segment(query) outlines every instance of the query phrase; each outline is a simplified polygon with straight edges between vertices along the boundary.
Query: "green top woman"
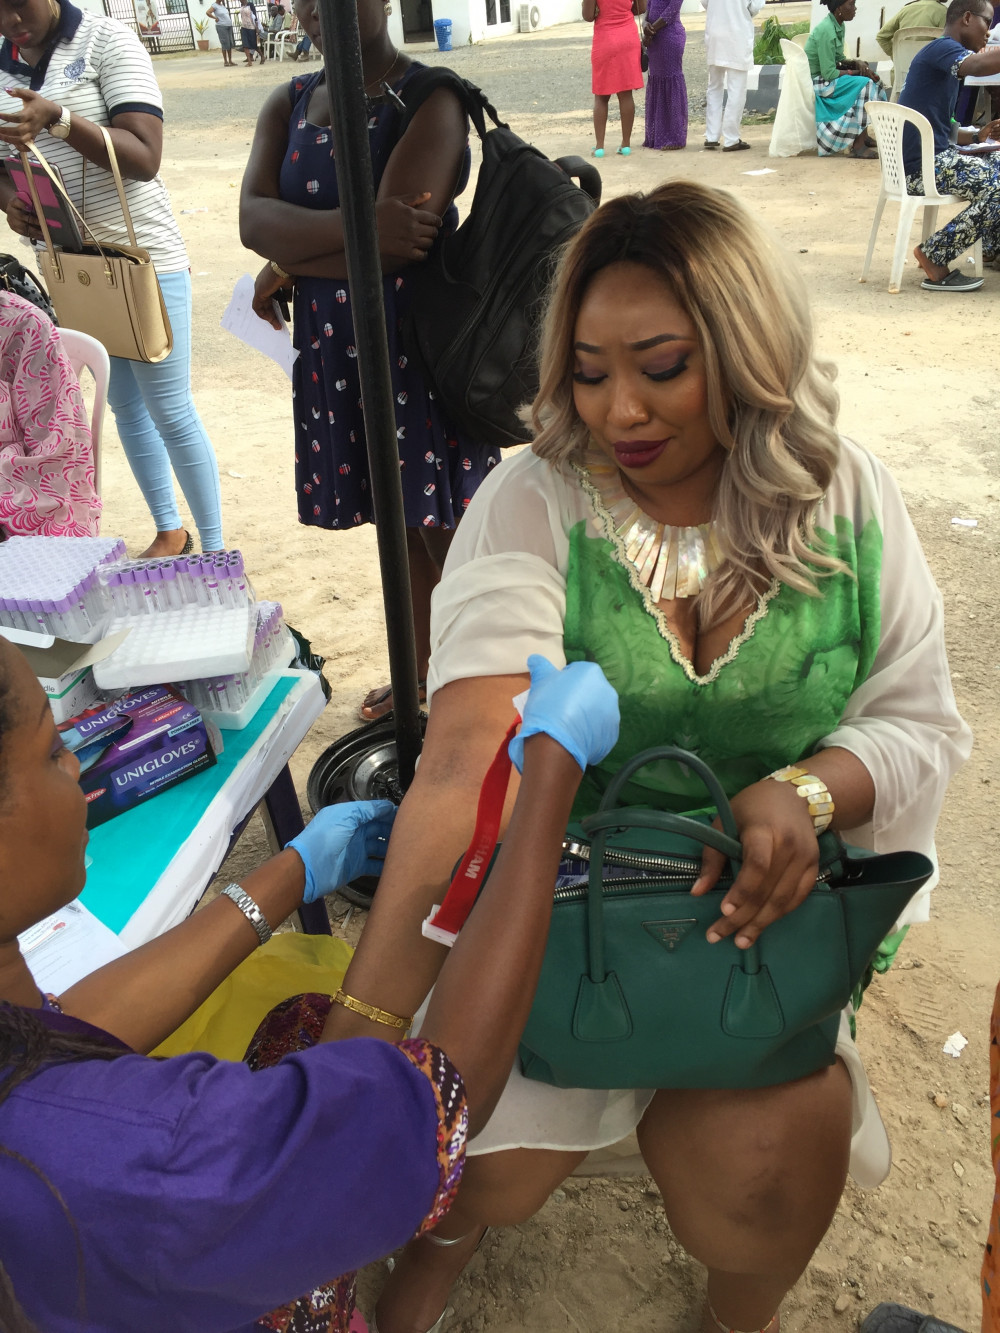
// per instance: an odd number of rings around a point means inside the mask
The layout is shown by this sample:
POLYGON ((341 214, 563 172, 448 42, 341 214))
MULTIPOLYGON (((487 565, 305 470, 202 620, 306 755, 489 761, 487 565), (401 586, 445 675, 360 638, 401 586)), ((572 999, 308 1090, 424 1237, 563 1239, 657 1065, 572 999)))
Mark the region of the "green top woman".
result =
MULTIPOLYGON (((814 882, 818 849, 813 819, 788 784, 769 775, 785 764, 802 764, 829 789, 835 828, 854 844, 933 851, 933 830, 949 776, 969 750, 969 734, 955 708, 944 660, 942 605, 895 484, 874 457, 837 435, 833 369, 815 358, 811 321, 800 284, 768 240, 729 195, 687 182, 670 182, 646 196, 622 196, 598 210, 568 249, 559 271, 544 331, 533 446, 502 465, 478 493, 455 540, 434 602, 430 724, 418 774, 400 810, 370 920, 343 986, 350 994, 398 1014, 414 1013, 441 965, 441 947, 420 938, 420 922, 440 896, 471 832, 480 781, 511 716, 529 652, 598 661, 620 695, 621 739, 606 761, 588 770, 577 808, 592 808, 611 770, 648 745, 672 741, 698 753, 714 767, 730 795, 744 849, 743 867, 708 935, 746 947, 775 919, 795 909, 814 882)), ((516 1069, 487 1128, 476 1138, 454 1211, 433 1236, 411 1243, 376 1306, 378 1333, 429 1329, 446 1305, 449 1285, 474 1250, 485 1225, 525 1220, 592 1148, 611 1144, 635 1129, 674 1232, 709 1272, 703 1329, 765 1329, 829 1225, 849 1166, 860 1184, 875 1185, 889 1170, 888 1143, 845 1019, 834 1065, 804 1080, 756 1092, 560 1089, 527 1080, 516 1069)), ((643 772, 630 797, 654 806, 690 810, 705 798, 683 773, 668 765, 643 772)), ((342 1036, 374 1027, 345 1013, 336 1017, 342 1036)), ((721 865, 708 854, 698 888, 714 884, 721 865)), ((909 908, 912 920, 927 916, 926 898, 909 908)))
POLYGON ((877 154, 866 129, 867 120, 866 103, 873 100, 886 100, 886 94, 875 71, 865 61, 845 59, 844 47, 845 27, 856 16, 856 0, 822 0, 830 12, 810 33, 805 47, 816 97, 817 144, 820 157, 848 149, 854 157, 875 158, 877 154))

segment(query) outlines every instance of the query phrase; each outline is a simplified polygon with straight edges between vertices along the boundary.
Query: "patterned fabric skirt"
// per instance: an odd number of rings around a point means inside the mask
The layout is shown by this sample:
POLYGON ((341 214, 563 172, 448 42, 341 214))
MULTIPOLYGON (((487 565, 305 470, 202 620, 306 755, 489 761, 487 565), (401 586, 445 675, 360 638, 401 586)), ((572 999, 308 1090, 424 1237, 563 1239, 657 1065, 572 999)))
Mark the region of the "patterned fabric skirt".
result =
POLYGON ((990 1042, 990 1089, 992 1114, 990 1136, 993 1164, 996 1175, 996 1183, 992 1214, 982 1269, 983 1319, 983 1333, 1000 1333, 1000 987, 998 987, 991 1021, 990 1042))
MULTIPOLYGON (((934 263, 945 266, 981 239, 985 256, 995 257, 1000 252, 1000 168, 995 155, 976 157, 964 155, 951 146, 934 156, 935 182, 939 190, 970 201, 970 205, 921 243, 922 252, 934 263)), ((908 190, 915 193, 924 193, 922 175, 918 173, 906 177, 908 190)))
MULTIPOLYGON (((316 1045, 332 1005, 332 996, 313 993, 295 996, 276 1006, 263 1019, 252 1040, 244 1060, 253 1071, 274 1066, 286 1055, 316 1045)), ((257 1322, 257 1328, 275 1333, 355 1333, 366 1325, 352 1320, 355 1303, 355 1273, 339 1277, 265 1316, 257 1322)))
POLYGON ((819 156, 830 155, 849 149, 868 124, 864 103, 875 100, 887 101, 887 94, 880 84, 859 75, 843 74, 833 81, 816 77, 812 80, 816 98, 817 143, 819 156))

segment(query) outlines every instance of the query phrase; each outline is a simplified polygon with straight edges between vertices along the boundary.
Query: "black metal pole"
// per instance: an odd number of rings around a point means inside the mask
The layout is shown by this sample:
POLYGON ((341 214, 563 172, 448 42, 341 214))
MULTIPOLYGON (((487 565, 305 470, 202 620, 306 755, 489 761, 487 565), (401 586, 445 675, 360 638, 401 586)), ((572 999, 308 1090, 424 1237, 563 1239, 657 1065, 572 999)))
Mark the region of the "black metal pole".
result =
POLYGON ((417 671, 401 482, 375 214, 375 202, 369 143, 368 120, 356 3, 352 0, 319 0, 325 67, 331 108, 339 194, 360 379, 384 601, 400 783, 405 791, 411 782, 421 745, 417 671))

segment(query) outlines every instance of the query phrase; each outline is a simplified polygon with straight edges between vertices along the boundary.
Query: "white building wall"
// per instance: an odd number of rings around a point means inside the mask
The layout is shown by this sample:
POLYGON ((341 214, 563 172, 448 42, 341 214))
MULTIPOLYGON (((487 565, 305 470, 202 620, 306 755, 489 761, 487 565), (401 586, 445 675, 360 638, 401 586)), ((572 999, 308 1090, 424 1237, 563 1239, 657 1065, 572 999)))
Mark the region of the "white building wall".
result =
MULTIPOLYGON (((905 0, 858 0, 856 17, 845 27, 845 57, 866 60, 874 66, 877 62, 885 60, 885 54, 875 41, 875 36, 887 19, 892 17, 902 6, 905 0)), ((813 28, 831 11, 818 0, 811 0, 810 20, 813 28)))
MULTIPOLYGON (((497 36, 517 33, 520 0, 510 0, 511 19, 509 23, 498 22, 494 24, 487 24, 486 0, 433 0, 434 18, 451 18, 453 26, 451 44, 455 47, 497 36)), ((582 18, 580 0, 530 0, 539 9, 541 18, 540 26, 546 28, 563 23, 578 21, 582 18)), ((500 0, 495 5, 499 20, 500 0)))
MULTIPOLYGON (((453 24, 452 45, 457 47, 499 36, 518 33, 518 17, 521 0, 511 0, 511 22, 488 24, 486 20, 486 0, 432 0, 434 18, 450 18, 453 24)), ((529 0, 540 12, 540 28, 549 28, 556 25, 580 21, 582 17, 581 0, 529 0)), ((395 14, 396 5, 389 21, 390 34, 397 45, 403 42, 402 18, 395 14)), ((683 0, 682 13, 704 13, 699 0, 683 0)), ((496 9, 499 17, 500 0, 496 0, 496 9)))

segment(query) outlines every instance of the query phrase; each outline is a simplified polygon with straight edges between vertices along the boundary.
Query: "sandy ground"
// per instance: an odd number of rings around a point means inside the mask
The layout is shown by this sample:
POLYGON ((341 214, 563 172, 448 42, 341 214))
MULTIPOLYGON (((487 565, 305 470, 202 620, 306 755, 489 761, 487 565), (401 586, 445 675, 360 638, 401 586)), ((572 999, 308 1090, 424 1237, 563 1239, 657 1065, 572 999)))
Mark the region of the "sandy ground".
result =
MULTIPOLYGON (((747 128, 754 152, 726 156, 698 151, 703 127, 693 120, 688 151, 663 155, 643 150, 601 164, 607 196, 683 175, 731 189, 776 235, 812 290, 821 350, 839 364, 843 430, 882 456, 899 479, 945 599, 956 693, 978 741, 972 759, 951 788, 940 831, 943 874, 931 924, 914 929, 895 969, 872 986, 860 1019, 859 1040, 895 1147, 895 1166, 885 1186, 868 1194, 849 1186, 830 1232, 785 1307, 789 1332, 846 1330, 878 1300, 900 1300, 972 1329, 979 1319, 977 1275, 989 1201, 986 1025, 1000 966, 997 890, 989 866, 999 847, 995 809, 1000 638, 995 613, 1000 477, 995 428, 1000 393, 992 376, 1000 275, 992 272, 978 295, 948 297, 922 292, 912 262, 896 297, 886 291, 896 214, 888 209, 868 285, 857 284, 878 187, 877 162, 767 159, 768 125, 747 128), (971 1040, 961 1059, 944 1056, 941 1043, 957 1029, 971 1040), (953 517, 976 517, 976 529, 953 526, 953 517)), ((372 528, 340 536, 297 526, 294 516, 289 386, 280 371, 220 330, 218 321, 237 277, 258 264, 237 239, 237 194, 257 107, 269 88, 292 74, 290 65, 228 72, 215 54, 158 62, 168 113, 163 172, 191 252, 195 297, 195 395, 219 454, 227 542, 245 551, 259 594, 282 600, 288 617, 325 656, 334 699, 292 762, 300 792, 316 754, 353 725, 361 695, 385 676, 383 616, 372 528)), ((455 1333, 658 1331, 688 1327, 702 1275, 670 1235, 649 1180, 570 1182, 531 1223, 491 1236, 453 1295, 455 1333)), ((486 87, 514 128, 552 156, 590 151, 588 30, 581 24, 455 52, 448 62, 486 87)), ((104 437, 106 532, 123 534, 133 551, 147 544, 151 526, 109 421, 104 437)), ((694 20, 686 63, 694 117, 703 101, 704 49, 694 20)), ((251 833, 236 854, 240 865, 264 853, 263 837, 251 833)), ((349 933, 355 939, 364 914, 355 913, 349 933)))

